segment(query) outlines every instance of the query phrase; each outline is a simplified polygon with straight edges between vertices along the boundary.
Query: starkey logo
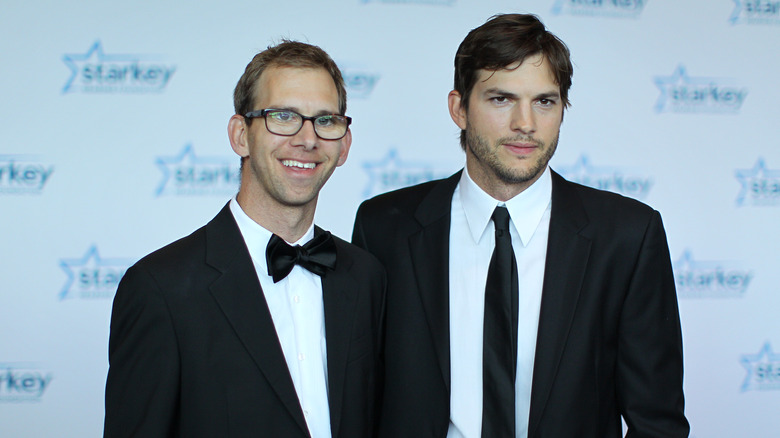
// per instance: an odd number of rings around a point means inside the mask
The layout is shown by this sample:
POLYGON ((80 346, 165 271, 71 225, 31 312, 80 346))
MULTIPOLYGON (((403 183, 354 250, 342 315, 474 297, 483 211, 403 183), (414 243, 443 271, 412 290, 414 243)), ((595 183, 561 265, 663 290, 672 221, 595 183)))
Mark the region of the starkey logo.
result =
POLYGON ((568 166, 556 167, 556 171, 569 180, 584 185, 598 189, 610 191, 637 199, 645 199, 653 186, 653 179, 640 173, 619 167, 609 166, 596 166, 591 163, 587 155, 582 155, 573 165, 568 166))
POLYGON ((354 67, 350 67, 348 63, 345 63, 346 66, 342 68, 343 77, 349 98, 366 99, 371 95, 380 78, 380 75, 374 72, 364 69, 354 67))
POLYGON ((691 250, 685 250, 679 258, 673 262, 673 268, 678 296, 682 298, 740 298, 744 296, 754 276, 753 272, 744 268, 738 263, 731 261, 705 260, 695 260, 691 250))
POLYGON ((126 93, 130 94, 145 93, 158 93, 163 91, 168 85, 176 69, 175 65, 159 61, 156 55, 122 54, 106 54, 101 43, 98 39, 83 54, 79 53, 64 54, 62 60, 72 72, 62 90, 62 94, 73 93, 99 94, 104 93, 126 93))
POLYGON ((368 161, 363 163, 363 168, 369 176, 369 181, 362 195, 367 198, 389 191, 449 176, 452 172, 439 168, 428 162, 414 162, 402 160, 396 148, 390 148, 383 158, 375 161, 368 161))
POLYGON ((741 186, 736 202, 737 206, 780 206, 780 169, 770 169, 766 164, 764 158, 759 158, 752 168, 736 170, 735 175, 741 186))
POLYGON ((0 155, 0 194, 38 194, 42 193, 45 186, 48 182, 54 170, 54 166, 44 162, 37 157, 28 155, 0 155))
POLYGON ((738 113, 746 98, 748 93, 747 89, 736 84, 734 80, 729 79, 706 77, 694 77, 689 75, 684 65, 679 65, 670 76, 655 76, 655 83, 661 92, 655 104, 655 112, 660 113, 670 112, 675 113, 738 113))
POLYGON ((780 354, 773 352, 770 342, 766 341, 757 354, 745 354, 741 356, 740 362, 746 371, 746 376, 741 387, 742 392, 753 390, 763 391, 766 390, 780 390, 780 354))
POLYGON ((192 144, 186 144, 178 155, 170 156, 164 156, 156 158, 156 164, 163 174, 156 191, 158 197, 167 195, 174 196, 232 196, 237 192, 240 180, 239 167, 239 159, 235 156, 197 156, 192 144))
POLYGON ((450 6, 454 4, 457 0, 360 0, 360 2, 364 4, 371 3, 399 4, 416 4, 437 5, 450 6))
POLYGON ((573 15, 596 16, 623 18, 636 18, 640 16, 648 0, 556 0, 552 8, 553 15, 573 15))
POLYGON ((41 401, 53 378, 52 373, 34 364, 15 362, 0 362, 0 403, 37 402, 41 401))
POLYGON ((61 259, 60 264, 61 269, 66 273, 67 279, 59 294, 59 300, 75 298, 88 299, 101 299, 113 297, 120 281, 125 272, 132 262, 125 258, 104 258, 100 256, 97 245, 91 245, 81 258, 61 259))
POLYGON ((751 25, 755 24, 776 25, 780 25, 780 1, 760 0, 732 0, 735 5, 731 15, 728 20, 732 25, 741 24, 747 24, 751 25))

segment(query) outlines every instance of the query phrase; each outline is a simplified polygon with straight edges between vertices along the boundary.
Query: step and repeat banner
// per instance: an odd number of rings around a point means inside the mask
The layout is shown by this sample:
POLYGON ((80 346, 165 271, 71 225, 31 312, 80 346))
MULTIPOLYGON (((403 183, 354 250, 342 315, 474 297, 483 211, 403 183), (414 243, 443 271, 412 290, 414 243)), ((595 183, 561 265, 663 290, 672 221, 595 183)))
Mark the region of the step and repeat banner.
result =
POLYGON ((263 1, 1 1, 0 6, 0 280, 0 437, 96 437, 101 435, 109 321, 113 295, 125 269, 145 254, 191 232, 212 218, 237 190, 239 161, 226 139, 234 86, 253 54, 286 37, 323 46, 343 69, 348 89, 348 114, 354 118, 352 151, 321 193, 316 222, 348 240, 355 211, 363 199, 393 189, 452 174, 464 164, 456 129, 447 112, 447 94, 452 86, 454 52, 468 31, 499 12, 535 12, 571 49, 576 73, 553 168, 569 179, 638 199, 661 211, 666 226, 677 283, 684 336, 686 407, 694 438, 780 437, 780 122, 777 111, 780 100, 780 0, 341 0, 281 2, 263 1))

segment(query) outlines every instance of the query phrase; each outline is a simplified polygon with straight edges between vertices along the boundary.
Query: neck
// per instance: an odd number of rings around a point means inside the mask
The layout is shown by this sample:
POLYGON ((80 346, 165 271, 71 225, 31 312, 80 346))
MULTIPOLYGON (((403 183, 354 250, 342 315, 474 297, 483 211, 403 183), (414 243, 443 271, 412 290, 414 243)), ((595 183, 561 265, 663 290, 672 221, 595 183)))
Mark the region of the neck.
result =
POLYGON ((468 174, 472 181, 486 193, 498 201, 505 202, 513 198, 524 191, 540 178, 543 172, 540 172, 528 180, 513 182, 507 182, 501 179, 496 174, 487 174, 479 167, 467 160, 466 167, 468 174))
POLYGON ((313 222, 317 199, 304 205, 285 205, 277 203, 270 205, 265 205, 244 192, 240 191, 236 198, 243 211, 254 221, 266 229, 279 236, 288 242, 294 242, 300 239, 308 230, 313 222))

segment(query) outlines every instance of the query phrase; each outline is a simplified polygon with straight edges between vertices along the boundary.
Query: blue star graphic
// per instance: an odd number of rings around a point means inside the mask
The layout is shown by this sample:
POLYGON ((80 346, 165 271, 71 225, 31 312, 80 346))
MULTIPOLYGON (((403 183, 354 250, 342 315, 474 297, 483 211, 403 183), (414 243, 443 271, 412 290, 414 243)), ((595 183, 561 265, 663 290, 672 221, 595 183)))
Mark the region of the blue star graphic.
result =
POLYGON ((647 0, 635 0, 628 2, 586 2, 576 3, 570 0, 556 0, 551 9, 552 15, 561 15, 566 7, 570 14, 600 16, 616 17, 637 18, 641 13, 647 0))
POLYGON ((564 5, 564 0, 556 0, 552 7, 551 12, 553 15, 560 15, 562 11, 563 3, 564 5))
POLYGON ((694 79, 688 76, 686 69, 683 65, 679 65, 673 73, 669 76, 659 76, 655 77, 654 82, 661 92, 654 109, 659 113, 663 111, 670 96, 670 91, 676 87, 688 85, 697 85, 708 84, 712 80, 705 78, 700 78, 694 79))
POLYGON ((583 154, 577 160, 573 165, 558 168, 558 169, 562 175, 571 180, 578 181, 585 181, 589 175, 606 174, 614 172, 615 168, 597 167, 592 165, 588 156, 583 154))
POLYGON ((196 157, 192 144, 186 144, 182 150, 177 156, 161 157, 157 158, 155 164, 159 167, 163 174, 162 179, 156 191, 156 196, 160 196, 164 191, 173 173, 171 168, 180 165, 187 164, 194 166, 201 164, 213 165, 216 164, 229 165, 234 162, 224 157, 196 157))
POLYGON ((85 54, 64 54, 63 61, 71 70, 72 74, 63 88, 62 93, 64 94, 70 91, 73 83, 81 71, 84 64, 93 59, 99 62, 130 62, 139 61, 138 55, 106 55, 103 50, 101 42, 98 39, 87 51, 85 54))
POLYGON ((686 271, 705 270, 710 270, 722 267, 727 264, 733 266, 738 263, 726 260, 695 260, 690 249, 685 249, 677 260, 673 261, 673 268, 676 273, 681 273, 686 271))
POLYGON ((735 4, 735 7, 728 21, 732 24, 736 24, 743 9, 742 0, 733 0, 735 4))
POLYGON ((348 90, 350 98, 358 98, 360 99, 369 97, 373 91, 381 76, 361 69, 346 67, 342 67, 342 72, 346 88, 348 90))
POLYGON ((420 183, 444 176, 437 173, 430 164, 401 161, 397 149, 391 148, 385 157, 373 162, 364 162, 363 167, 369 176, 369 183, 364 193, 365 198, 377 194, 377 186, 384 186, 385 189, 399 188, 406 185, 407 182, 414 183, 420 183), (382 176, 394 171, 410 173, 417 172, 414 181, 395 181, 394 184, 382 183, 382 176))
POLYGON ((91 266, 96 267, 119 267, 124 268, 130 265, 129 261, 125 259, 102 259, 98 252, 97 246, 93 244, 86 252, 82 258, 78 259, 62 259, 59 266, 64 270, 68 277, 64 286, 59 295, 60 300, 66 299, 76 278, 76 271, 80 268, 91 266))
POLYGON ((738 206, 744 205, 747 195, 750 190, 751 185, 754 180, 764 178, 764 179, 775 178, 780 179, 780 170, 771 170, 767 168, 763 158, 759 158, 752 169, 737 170, 735 173, 736 178, 737 178, 742 186, 740 192, 737 197, 736 202, 738 206))
POLYGON ((449 6, 455 3, 456 0, 361 0, 362 3, 365 4, 373 2, 394 4, 407 3, 429 4, 438 5, 449 6))
MULTIPOLYGON (((752 389, 762 389, 761 387, 753 388, 751 381, 755 374, 755 366, 762 362, 769 362, 775 367, 780 365, 780 354, 774 354, 768 340, 762 347, 760 351, 756 354, 750 355, 741 355, 740 362, 747 371, 747 374, 741 388, 742 392, 752 389)), ((780 382, 775 381, 771 387, 772 389, 776 389, 780 388, 780 382)), ((774 368, 770 371, 774 373, 779 373, 780 371, 774 368)))
POLYGON ((679 270, 692 269, 695 263, 693 260, 692 252, 688 249, 685 249, 681 255, 680 258, 673 262, 674 269, 675 271, 679 270))

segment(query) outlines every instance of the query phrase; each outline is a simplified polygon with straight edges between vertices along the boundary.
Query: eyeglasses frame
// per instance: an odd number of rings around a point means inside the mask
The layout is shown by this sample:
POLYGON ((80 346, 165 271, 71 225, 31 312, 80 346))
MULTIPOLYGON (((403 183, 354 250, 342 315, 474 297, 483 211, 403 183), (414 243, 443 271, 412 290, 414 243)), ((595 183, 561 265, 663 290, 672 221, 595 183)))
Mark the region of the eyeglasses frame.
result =
POLYGON ((295 111, 287 109, 271 108, 267 108, 265 109, 251 111, 243 115, 246 119, 250 119, 262 117, 264 120, 266 129, 273 134, 288 137, 298 134, 307 120, 311 122, 316 136, 323 140, 339 140, 346 136, 353 119, 351 117, 339 114, 325 114, 317 116, 305 116, 295 111), (299 116, 302 120, 300 126, 296 132, 289 134, 281 134, 271 131, 268 125, 266 114, 275 111, 281 111, 293 113, 299 116), (315 123, 315 120, 321 117, 327 117, 329 116, 335 116, 344 117, 346 120, 346 128, 344 133, 341 137, 335 138, 323 138, 317 131, 315 123))

